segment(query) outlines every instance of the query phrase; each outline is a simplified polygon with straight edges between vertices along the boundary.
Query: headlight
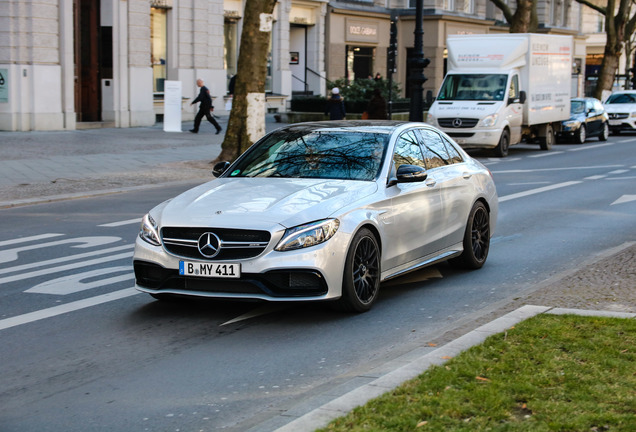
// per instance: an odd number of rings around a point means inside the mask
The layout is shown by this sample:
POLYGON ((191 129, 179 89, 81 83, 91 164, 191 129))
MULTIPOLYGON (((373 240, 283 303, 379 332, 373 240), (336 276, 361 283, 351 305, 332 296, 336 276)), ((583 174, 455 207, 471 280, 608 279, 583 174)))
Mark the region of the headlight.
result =
POLYGON ((632 112, 630 115, 631 118, 636 117, 636 112, 632 112))
POLYGON ((485 117, 480 121, 481 125, 481 126, 488 127, 494 126, 496 123, 498 118, 498 114, 492 114, 485 117))
POLYGON ((287 229, 283 237, 275 248, 278 251, 286 251, 309 247, 322 243, 328 240, 335 234, 339 227, 339 219, 327 219, 314 222, 287 229))
POLYGON ((161 245, 157 229, 158 229, 157 225, 153 218, 147 213, 142 219, 139 235, 141 239, 152 245, 157 246, 161 245))
POLYGON ((580 124, 580 122, 578 121, 566 121, 563 123, 564 127, 568 128, 575 129, 579 128, 580 124))
POLYGON ((426 122, 431 125, 436 126, 435 121, 436 123, 435 117, 431 114, 427 114, 427 118, 426 122))

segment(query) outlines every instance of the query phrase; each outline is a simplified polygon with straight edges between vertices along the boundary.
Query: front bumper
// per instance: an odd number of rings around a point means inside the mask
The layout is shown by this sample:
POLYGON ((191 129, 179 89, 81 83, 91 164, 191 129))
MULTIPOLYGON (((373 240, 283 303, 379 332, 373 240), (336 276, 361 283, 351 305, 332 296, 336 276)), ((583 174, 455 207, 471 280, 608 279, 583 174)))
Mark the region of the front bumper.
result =
POLYGON ((498 145, 502 134, 502 129, 479 129, 475 128, 465 129, 438 128, 440 129, 452 138, 463 148, 485 148, 489 149, 494 148, 498 145))
MULTIPOLYGON (((339 232, 326 242, 315 246, 293 251, 280 252, 273 250, 281 235, 274 235, 267 249, 261 254, 254 258, 230 261, 241 265, 241 278, 210 278, 179 275, 179 260, 198 261, 168 254, 162 246, 153 246, 137 237, 133 262, 135 277, 135 286, 139 291, 154 295, 168 294, 201 297, 279 301, 324 300, 340 298, 341 294, 345 258, 350 234, 339 232)), ((213 261, 219 263, 225 261, 213 261)))

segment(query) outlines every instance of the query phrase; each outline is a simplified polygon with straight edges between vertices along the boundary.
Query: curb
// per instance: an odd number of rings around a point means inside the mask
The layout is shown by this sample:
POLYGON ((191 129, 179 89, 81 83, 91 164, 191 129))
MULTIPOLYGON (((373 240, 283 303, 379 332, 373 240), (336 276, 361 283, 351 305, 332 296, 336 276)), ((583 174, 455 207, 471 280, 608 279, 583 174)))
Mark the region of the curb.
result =
POLYGON ((404 365, 327 403, 289 421, 292 417, 290 414, 281 414, 278 419, 279 423, 284 419, 290 422, 274 430, 278 432, 289 432, 312 431, 325 426, 331 421, 346 414, 358 406, 364 405, 368 401, 394 389, 406 381, 418 376, 431 366, 444 364, 448 358, 455 357, 465 350, 482 343, 490 336, 503 332, 518 323, 532 317, 543 313, 557 315, 573 314, 584 316, 597 316, 636 319, 636 313, 632 313, 556 308, 543 306, 525 305, 468 333, 437 349, 418 357, 404 365))

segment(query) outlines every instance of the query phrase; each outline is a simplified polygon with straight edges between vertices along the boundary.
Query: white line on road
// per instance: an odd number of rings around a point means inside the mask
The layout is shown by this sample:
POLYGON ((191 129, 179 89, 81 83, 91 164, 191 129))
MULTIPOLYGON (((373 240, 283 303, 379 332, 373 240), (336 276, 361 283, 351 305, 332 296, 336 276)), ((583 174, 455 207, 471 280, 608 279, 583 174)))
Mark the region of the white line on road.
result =
POLYGON ((15 239, 3 241, 0 242, 0 247, 9 245, 29 242, 39 240, 55 237, 61 236, 65 234, 57 234, 51 233, 49 234, 45 234, 15 239))
POLYGON ((52 259, 43 261, 38 261, 36 264, 32 263, 0 269, 1 274, 8 274, 32 269, 36 265, 40 268, 69 261, 73 261, 83 259, 94 256, 103 255, 124 250, 134 249, 134 245, 128 244, 126 245, 93 251, 80 254, 76 254, 52 259))
POLYGON ((106 262, 132 257, 133 253, 131 252, 119 254, 82 262, 56 267, 49 269, 45 269, 17 275, 0 278, 0 284, 12 282, 50 274, 68 270, 71 270, 83 267, 102 264, 106 262))
POLYGON ((67 313, 116 300, 139 294, 137 290, 132 288, 125 289, 102 295, 57 306, 13 317, 0 320, 0 330, 7 329, 16 326, 29 323, 67 313))
POLYGON ((96 269, 77 274, 69 275, 46 281, 24 291, 28 293, 33 293, 57 295, 66 295, 82 291, 127 281, 134 281, 133 268, 129 265, 125 266, 121 266, 96 269), (87 282, 84 280, 106 275, 120 273, 125 272, 125 274, 104 279, 94 280, 87 282))
POLYGON ((65 244, 81 243, 71 247, 78 248, 82 248, 86 249, 120 241, 121 237, 107 236, 92 236, 90 237, 84 237, 72 238, 45 243, 41 243, 0 251, 0 263, 4 263, 17 260, 19 252, 36 249, 44 249, 42 248, 57 246, 65 244))
POLYGON ((602 165, 600 166, 569 167, 549 168, 518 169, 514 170, 502 170, 498 171, 492 170, 490 171, 494 174, 500 174, 523 173, 527 173, 544 172, 555 171, 578 170, 603 169, 622 168, 625 166, 623 165, 602 165))
POLYGON ((543 157, 557 155, 562 154, 565 152, 563 151, 557 151, 555 152, 541 153, 528 156, 530 158, 539 158, 543 157))
POLYGON ((522 192, 501 197, 499 197, 499 202, 503 202, 532 195, 552 190, 570 186, 582 183, 582 181, 569 181, 571 182, 566 182, 552 185, 526 191, 522 192))
POLYGON ((600 148, 613 145, 615 143, 603 143, 605 144, 587 145, 570 149, 567 151, 574 152, 591 149, 600 148))
POLYGON ((123 221, 115 222, 99 225, 97 226, 102 227, 117 227, 121 226, 134 224, 138 224, 141 222, 141 218, 135 218, 133 219, 125 220, 123 221))

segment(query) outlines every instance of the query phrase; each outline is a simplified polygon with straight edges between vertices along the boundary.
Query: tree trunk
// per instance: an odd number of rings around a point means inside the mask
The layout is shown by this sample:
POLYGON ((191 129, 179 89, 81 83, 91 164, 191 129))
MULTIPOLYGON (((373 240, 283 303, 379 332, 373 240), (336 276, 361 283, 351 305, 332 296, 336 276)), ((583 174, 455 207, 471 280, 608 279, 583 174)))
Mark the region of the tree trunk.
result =
POLYGON ((231 112, 220 155, 212 162, 225 161, 233 161, 265 133, 265 83, 267 75, 267 58, 269 51, 269 47, 272 19, 271 15, 277 0, 247 0, 244 12, 244 22, 241 38, 236 79, 231 112))
POLYGON ((600 100, 603 100, 603 90, 611 90, 614 82, 616 71, 618 69, 620 52, 617 53, 605 46, 604 56, 599 73, 597 85, 592 96, 600 100))

